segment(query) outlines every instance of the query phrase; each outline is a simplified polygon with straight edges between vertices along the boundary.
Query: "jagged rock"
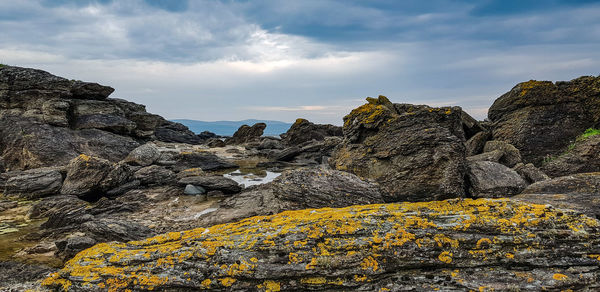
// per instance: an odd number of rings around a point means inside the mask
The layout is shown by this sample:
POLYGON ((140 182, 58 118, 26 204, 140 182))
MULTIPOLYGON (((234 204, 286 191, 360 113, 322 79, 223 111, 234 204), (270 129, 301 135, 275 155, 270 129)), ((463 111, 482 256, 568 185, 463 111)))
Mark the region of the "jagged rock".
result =
POLYGON ((238 165, 234 164, 223 159, 211 153, 203 152, 182 152, 175 157, 176 162, 173 166, 173 170, 177 172, 187 169, 194 168, 199 168, 204 171, 221 170, 221 169, 238 168, 238 165))
POLYGON ((532 164, 531 163, 527 164, 519 163, 512 169, 514 170, 529 184, 550 179, 550 177, 543 172, 532 164))
POLYGON ((562 176, 579 173, 594 172, 600 171, 600 149, 600 135, 596 135, 585 138, 578 138, 576 142, 568 147, 568 150, 564 153, 552 159, 548 159, 549 161, 542 163, 541 168, 544 172, 553 177, 557 177, 562 176))
POLYGON ((501 164, 488 161, 474 161, 467 164, 469 169, 467 177, 469 182, 469 192, 473 198, 495 198, 512 196, 520 193, 528 185, 517 172, 501 164))
POLYGON ((472 156, 477 155, 482 153, 485 145, 491 136, 491 132, 487 131, 481 131, 475 134, 465 142, 466 154, 466 156, 472 156))
POLYGON ((303 168, 285 171, 270 183, 248 189, 241 193, 226 199, 220 203, 217 210, 200 218, 201 226, 207 226, 224 223, 260 215, 271 215, 287 210, 293 210, 309 208, 342 207, 359 204, 383 203, 385 196, 376 184, 363 181, 355 175, 323 167, 316 168, 303 168))
POLYGON ((266 138, 261 142, 257 148, 257 149, 261 150, 268 149, 283 149, 284 147, 281 141, 276 139, 266 138))
POLYGON ((218 138, 218 136, 216 134, 209 131, 204 131, 197 135, 199 139, 203 140, 207 140, 213 138, 218 138))
POLYGON ((191 176, 180 179, 177 184, 185 186, 190 185, 199 186, 207 190, 219 190, 225 192, 223 193, 231 194, 240 192, 242 189, 237 182, 231 179, 220 176, 191 176))
POLYGON ((323 125, 319 124, 315 124, 305 119, 299 118, 295 122, 286 133, 281 135, 282 139, 282 143, 289 145, 298 145, 310 141, 315 140, 320 141, 325 139, 325 137, 334 136, 343 136, 342 128, 337 126, 327 124, 323 125))
POLYGON ((109 197, 113 198, 124 194, 132 190, 134 190, 140 187, 141 185, 141 181, 139 180, 135 180, 125 183, 107 191, 106 192, 106 196, 109 197))
POLYGON ((573 139, 585 130, 598 124, 600 116, 600 103, 598 102, 600 94, 600 78, 587 76, 575 79, 568 82, 530 81, 518 84, 510 91, 498 98, 490 108, 488 114, 489 119, 493 122, 492 131, 494 140, 500 140, 508 142, 520 150, 524 163, 532 163, 538 167, 544 158, 561 153, 573 139))
POLYGON ((486 152, 472 156, 466 157, 467 161, 471 162, 480 161, 488 161, 500 163, 501 158, 504 156, 504 153, 499 150, 493 150, 495 151, 486 152))
POLYGON ((74 257, 78 253, 83 250, 94 246, 97 242, 96 240, 90 237, 84 236, 76 236, 74 237, 70 237, 55 243, 58 249, 61 258, 66 259, 70 259, 74 257))
POLYGON ((213 148, 218 147, 225 147, 226 145, 226 143, 222 140, 218 138, 211 138, 207 140, 205 144, 209 147, 213 148))
POLYGON ((433 202, 354 206, 345 208, 290 211, 271 216, 250 218, 239 222, 166 234, 140 241, 123 244, 104 243, 80 253, 61 270, 43 281, 43 286, 55 289, 67 288, 79 291, 97 291, 101 289, 163 290, 176 291, 209 289, 216 290, 234 290, 305 291, 314 289, 367 291, 476 290, 559 290, 572 289, 593 291, 599 289, 598 250, 600 243, 599 221, 573 212, 555 209, 550 206, 521 203, 507 200, 466 199, 433 202))
POLYGON ((565 176, 542 181, 530 185, 519 195, 512 198, 542 204, 550 204, 557 207, 576 210, 584 213, 591 217, 600 218, 600 173, 584 173, 565 176))
POLYGON ((33 219, 38 219, 51 216, 52 214, 56 214, 61 211, 58 210, 68 205, 68 208, 76 208, 83 207, 87 205, 87 203, 76 196, 70 195, 59 195, 45 198, 33 205, 29 212, 29 217, 33 219))
POLYGON ((266 123, 257 123, 252 126, 243 125, 235 132, 231 138, 227 138, 224 142, 228 145, 241 144, 251 142, 256 140, 260 138, 263 134, 263 132, 266 127, 266 123))
POLYGON ((133 175, 134 180, 139 180, 142 185, 162 185, 174 183, 176 177, 174 172, 165 168, 161 166, 155 165, 144 167, 136 171, 133 175))
POLYGON ((301 148, 297 146, 292 146, 276 152, 271 155, 272 160, 273 159, 279 161, 290 161, 302 152, 301 148))
POLYGON ((98 199, 103 196, 105 192, 122 184, 130 177, 131 172, 128 166, 122 163, 116 164, 104 159, 87 156, 82 154, 71 161, 67 167, 67 175, 62 186, 60 193, 63 195, 75 195, 83 199, 93 201, 98 199))
POLYGON ((502 156, 499 162, 509 167, 514 167, 516 164, 521 162, 521 156, 519 150, 514 146, 503 141, 489 141, 485 143, 484 150, 483 148, 484 153, 494 151, 498 151, 502 152, 502 156))
POLYGON ((376 99, 368 98, 368 103, 357 108, 344 118, 344 141, 337 146, 328 162, 333 168, 353 173, 362 178, 375 180, 382 186, 383 190, 394 196, 396 201, 420 201, 435 200, 453 197, 460 197, 464 196, 465 154, 465 135, 463 131, 462 120, 463 112, 460 107, 431 108, 427 106, 403 104, 393 104, 383 95, 376 99))
POLYGON ((0 183, 1 186, 5 195, 22 197, 23 198, 32 199, 60 193, 63 181, 63 177, 60 171, 55 168, 40 168, 23 171, 17 171, 0 174, 0 182, 4 181, 4 183, 0 183))
POLYGON ((154 134, 158 140, 165 142, 185 143, 190 144, 199 144, 203 141, 185 126, 179 123, 168 121, 164 121, 160 126, 156 128, 154 134))
POLYGON ((206 190, 203 188, 202 187, 189 184, 187 185, 186 185, 184 190, 184 194, 189 195, 201 195, 206 193, 206 190))

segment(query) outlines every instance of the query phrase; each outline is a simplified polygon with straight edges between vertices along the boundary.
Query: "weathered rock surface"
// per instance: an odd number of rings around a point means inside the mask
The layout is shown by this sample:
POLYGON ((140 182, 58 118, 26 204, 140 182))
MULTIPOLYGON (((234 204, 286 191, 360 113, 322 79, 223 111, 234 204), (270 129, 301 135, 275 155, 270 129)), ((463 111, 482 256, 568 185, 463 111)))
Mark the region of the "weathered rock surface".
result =
POLYGON ((600 288, 598 268, 600 239, 599 221, 573 212, 556 209, 546 205, 526 204, 507 200, 467 199, 434 202, 355 206, 346 208, 288 211, 272 216, 253 217, 239 222, 166 234, 136 242, 100 244, 79 254, 60 271, 53 274, 42 283, 47 287, 89 291, 118 290, 122 289, 184 291, 200 289, 273 291, 280 290, 358 290, 423 291, 435 290, 456 291, 493 289, 501 291, 514 290, 596 290, 600 288))
POLYGON ((547 204, 551 204, 557 207, 576 210, 584 213, 591 217, 600 218, 600 173, 584 173, 560 177, 542 181, 530 185, 519 195, 512 198, 538 203, 547 204))
POLYGON ((466 155, 469 156, 473 156, 482 153, 485 145, 491 136, 491 132, 483 130, 475 134, 465 142, 465 147, 466 155))
POLYGON ((295 122, 286 133, 281 135, 282 137, 282 142, 287 145, 297 145, 314 140, 321 141, 325 139, 325 137, 336 136, 342 136, 343 134, 342 128, 337 126, 326 124, 315 124, 305 119, 299 118, 295 122))
POLYGON ((494 140, 500 140, 508 142, 520 150, 525 163, 532 163, 539 166, 545 157, 560 154, 571 141, 585 130, 598 124, 600 117, 600 77, 588 77, 576 78, 568 82, 530 81, 519 84, 496 100, 489 110, 488 117, 493 122, 492 131, 494 140))
POLYGON ((483 150, 484 153, 498 151, 503 154, 502 155, 499 160, 499 162, 509 167, 514 167, 518 163, 522 161, 520 153, 518 149, 512 145, 503 141, 489 141, 485 143, 483 150))
POLYGON ((228 194, 239 193, 242 189, 238 183, 231 179, 220 176, 188 176, 190 177, 185 177, 179 180, 178 183, 183 186, 190 185, 199 186, 209 191, 213 190, 217 190, 228 194))
POLYGON ((166 185, 174 183, 176 180, 176 176, 174 172, 161 166, 155 165, 144 167, 138 170, 133 174, 133 178, 139 181, 143 185, 166 185))
POLYGON ((71 161, 67 167, 67 175, 59 192, 63 195, 75 195, 83 199, 93 201, 98 199, 103 196, 105 192, 126 183, 131 175, 131 171, 128 165, 121 163, 113 163, 107 160, 89 156, 82 154, 71 161))
POLYGON ((60 171, 55 168, 41 168, 24 171, 17 171, 0 174, 0 189, 3 189, 2 193, 9 196, 16 196, 29 199, 37 198, 49 195, 58 194, 62 186, 63 181, 63 177, 60 171))
POLYGON ((153 143, 148 143, 136 148, 128 154, 128 155, 124 160, 127 164, 142 166, 148 166, 152 164, 157 161, 160 157, 160 153, 159 149, 153 143))
POLYGON ((550 179, 551 178, 542 171, 530 163, 528 164, 518 163, 513 169, 529 184, 530 184, 550 179))
POLYGON ((178 172, 187 169, 195 168, 199 168, 204 171, 221 170, 221 169, 238 168, 239 166, 233 163, 227 161, 221 158, 214 154, 206 152, 184 152, 179 154, 175 158, 175 163, 172 167, 174 171, 178 172))
POLYGON ((359 204, 384 203, 384 196, 376 184, 363 181, 355 175, 322 167, 317 168, 312 167, 286 171, 270 183, 248 189, 241 193, 226 199, 219 203, 218 209, 200 218, 201 226, 207 226, 234 221, 258 215, 272 215, 287 210, 293 210, 309 208, 334 207, 342 207, 359 204))
POLYGON ((355 109, 348 115, 344 117, 344 140, 333 152, 328 162, 333 168, 353 173, 362 178, 375 180, 381 185, 385 192, 393 196, 393 201, 421 201, 434 200, 464 196, 465 154, 465 135, 462 122, 463 111, 458 107, 433 108, 426 106, 403 104, 393 104, 383 95, 378 99, 368 98, 369 103, 355 109))
POLYGON ((264 123, 257 123, 252 126, 242 125, 233 135, 233 136, 225 140, 225 143, 229 145, 240 144, 256 141, 263 135, 263 132, 267 125, 264 123))
POLYGON ((170 142, 199 143, 200 139, 183 125, 167 121, 160 116, 147 113, 144 106, 123 100, 107 98, 114 89, 99 84, 68 80, 40 70, 8 66, 1 66, 0 71, 0 137, 0 154, 9 170, 37 168, 41 167, 63 165, 81 153, 108 159, 114 162, 121 160, 142 141, 153 139, 170 142))
POLYGON ((527 185, 523 178, 515 171, 501 164, 488 161, 476 161, 474 162, 469 162, 468 165, 469 170, 467 176, 469 183, 469 192, 472 197, 479 198, 496 198, 513 196, 521 192, 527 185))
POLYGON ((542 164, 541 168, 544 172, 553 177, 557 177, 562 176, 579 173, 594 172, 600 171, 600 135, 595 135, 590 137, 577 139, 572 146, 569 146, 567 151, 550 160, 542 164))

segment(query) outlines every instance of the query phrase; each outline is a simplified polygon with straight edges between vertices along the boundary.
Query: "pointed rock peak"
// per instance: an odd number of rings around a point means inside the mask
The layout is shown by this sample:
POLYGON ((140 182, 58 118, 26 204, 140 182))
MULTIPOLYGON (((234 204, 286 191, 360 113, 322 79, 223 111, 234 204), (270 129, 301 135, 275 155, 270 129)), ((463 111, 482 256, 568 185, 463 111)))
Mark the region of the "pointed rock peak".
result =
POLYGON ((368 97, 366 99, 369 104, 376 105, 382 105, 388 107, 393 108, 393 104, 392 103, 386 96, 380 95, 379 94, 378 98, 368 97))

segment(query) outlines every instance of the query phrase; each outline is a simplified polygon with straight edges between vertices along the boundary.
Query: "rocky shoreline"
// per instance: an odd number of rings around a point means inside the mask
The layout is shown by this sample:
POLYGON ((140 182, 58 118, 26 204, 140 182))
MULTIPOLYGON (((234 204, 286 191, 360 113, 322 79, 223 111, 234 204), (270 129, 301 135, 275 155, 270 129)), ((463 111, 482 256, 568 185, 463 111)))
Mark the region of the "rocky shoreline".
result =
POLYGON ((145 106, 108 97, 115 89, 98 84, 64 79, 40 70, 5 66, 0 67, 0 276, 0 290, 138 291, 145 290, 187 291, 200 289, 277 291, 282 290, 444 291, 597 290, 600 284, 600 190, 600 137, 594 129, 600 127, 600 77, 581 77, 568 82, 522 82, 496 100, 490 109, 488 121, 477 121, 460 108, 392 103, 387 97, 371 98, 344 117, 343 127, 320 125, 299 118, 282 137, 262 137, 266 124, 244 125, 231 137, 224 139, 210 133, 194 134, 184 126, 145 111, 145 106), (259 181, 241 185, 243 179, 259 181), (261 182, 267 172, 275 174, 261 182))

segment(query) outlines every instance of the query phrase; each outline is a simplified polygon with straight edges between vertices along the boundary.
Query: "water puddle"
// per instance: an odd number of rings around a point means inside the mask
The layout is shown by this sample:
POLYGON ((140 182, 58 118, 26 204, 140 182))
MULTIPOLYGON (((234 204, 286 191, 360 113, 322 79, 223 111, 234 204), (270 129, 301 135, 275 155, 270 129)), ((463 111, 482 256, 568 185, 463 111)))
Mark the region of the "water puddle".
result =
POLYGON ((273 181, 277 177, 282 174, 281 173, 264 170, 256 170, 249 171, 242 169, 238 169, 238 170, 224 174, 224 176, 233 180, 237 182, 237 183, 246 187, 263 184, 273 181))

